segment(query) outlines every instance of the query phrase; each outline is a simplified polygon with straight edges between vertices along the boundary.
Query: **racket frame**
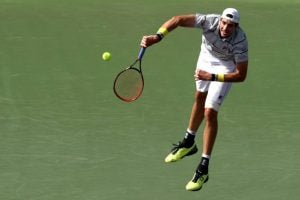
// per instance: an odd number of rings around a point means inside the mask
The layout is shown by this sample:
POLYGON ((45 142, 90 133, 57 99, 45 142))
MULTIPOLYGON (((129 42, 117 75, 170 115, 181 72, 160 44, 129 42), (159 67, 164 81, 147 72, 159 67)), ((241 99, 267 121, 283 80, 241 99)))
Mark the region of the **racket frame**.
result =
POLYGON ((142 71, 142 58, 145 52, 146 48, 142 47, 139 52, 138 57, 130 66, 120 72, 119 72, 114 81, 113 88, 114 94, 121 100, 125 102, 131 102, 137 100, 141 95, 143 91, 144 87, 144 79, 142 71), (128 99, 124 98, 117 93, 116 88, 116 83, 120 75, 127 71, 128 70, 135 70, 140 74, 142 82, 142 86, 140 91, 139 94, 135 97, 131 99, 128 99), (138 63, 138 68, 134 66, 138 63))

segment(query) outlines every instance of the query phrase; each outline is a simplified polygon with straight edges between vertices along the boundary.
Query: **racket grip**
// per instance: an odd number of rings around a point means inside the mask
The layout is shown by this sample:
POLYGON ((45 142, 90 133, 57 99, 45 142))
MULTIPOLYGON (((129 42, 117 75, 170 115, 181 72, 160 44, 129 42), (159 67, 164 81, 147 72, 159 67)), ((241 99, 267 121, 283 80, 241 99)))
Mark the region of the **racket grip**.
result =
POLYGON ((141 47, 141 48, 138 55, 138 59, 141 60, 146 50, 146 48, 145 47, 141 47))

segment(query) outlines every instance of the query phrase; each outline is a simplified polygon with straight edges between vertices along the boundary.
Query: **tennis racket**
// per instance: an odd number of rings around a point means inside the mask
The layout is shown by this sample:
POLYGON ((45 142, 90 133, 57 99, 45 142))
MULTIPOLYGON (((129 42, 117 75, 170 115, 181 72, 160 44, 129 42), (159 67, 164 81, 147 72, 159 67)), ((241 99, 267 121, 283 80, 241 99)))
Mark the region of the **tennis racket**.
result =
POLYGON ((142 72, 142 63, 141 65, 143 55, 144 55, 146 48, 142 47, 139 52, 138 57, 131 65, 117 75, 114 81, 113 90, 116 96, 121 100, 125 102, 131 102, 137 100, 141 95, 143 91, 144 85, 144 80, 142 72))

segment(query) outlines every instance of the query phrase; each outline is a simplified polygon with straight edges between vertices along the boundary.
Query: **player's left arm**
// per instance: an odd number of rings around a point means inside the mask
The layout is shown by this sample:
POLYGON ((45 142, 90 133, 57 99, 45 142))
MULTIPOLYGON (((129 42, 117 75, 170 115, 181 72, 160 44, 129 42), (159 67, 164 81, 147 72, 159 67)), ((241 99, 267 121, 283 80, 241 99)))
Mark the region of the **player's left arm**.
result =
POLYGON ((225 74, 212 74, 202 70, 196 70, 194 76, 196 81, 197 80, 216 81, 225 82, 242 82, 246 79, 247 75, 248 67, 248 61, 244 61, 236 64, 236 70, 233 72, 225 74))
POLYGON ((244 62, 237 63, 236 66, 236 70, 234 72, 230 73, 224 75, 224 82, 241 82, 245 81, 246 77, 247 77, 248 65, 248 61, 244 61, 244 62))

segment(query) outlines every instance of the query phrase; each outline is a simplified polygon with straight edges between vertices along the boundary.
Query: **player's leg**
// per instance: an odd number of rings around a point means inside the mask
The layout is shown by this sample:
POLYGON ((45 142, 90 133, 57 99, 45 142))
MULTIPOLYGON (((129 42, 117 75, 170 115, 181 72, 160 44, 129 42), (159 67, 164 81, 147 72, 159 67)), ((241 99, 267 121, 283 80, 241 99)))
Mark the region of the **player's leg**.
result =
POLYGON ((196 133, 204 117, 204 108, 206 96, 207 96, 207 92, 203 92, 197 91, 195 93, 195 100, 193 105, 192 110, 190 117, 188 128, 191 132, 196 133))
POLYGON ((197 148, 194 140, 195 138, 196 131, 197 131, 204 117, 204 109, 205 101, 207 94, 207 92, 203 92, 197 91, 195 93, 195 100, 192 109, 190 117, 189 124, 188 128, 182 141, 175 145, 165 159, 166 163, 177 161, 181 159, 186 156, 191 155, 197 152, 197 148))
POLYGON ((208 169, 210 157, 211 156, 218 130, 218 112, 221 105, 225 97, 229 91, 232 83, 226 83, 214 82, 211 83, 205 104, 205 110, 204 114, 205 120, 205 124, 203 136, 203 148, 201 161, 197 167, 193 177, 191 181, 186 185, 186 189, 192 191, 199 190, 202 186, 208 179, 208 169))
POLYGON ((186 189, 190 191, 196 191, 201 189, 203 184, 207 181, 208 181, 208 171, 209 161, 217 134, 218 126, 218 122, 217 118, 218 112, 215 110, 211 108, 205 108, 204 117, 205 115, 205 124, 203 136, 203 146, 202 157, 200 162, 196 169, 196 171, 191 181, 190 180, 186 186, 186 189))
POLYGON ((203 152, 202 150, 203 155, 207 155, 210 156, 212 152, 215 140, 217 135, 218 127, 218 112, 215 110, 211 108, 206 108, 205 111, 205 124, 203 136, 203 152))

